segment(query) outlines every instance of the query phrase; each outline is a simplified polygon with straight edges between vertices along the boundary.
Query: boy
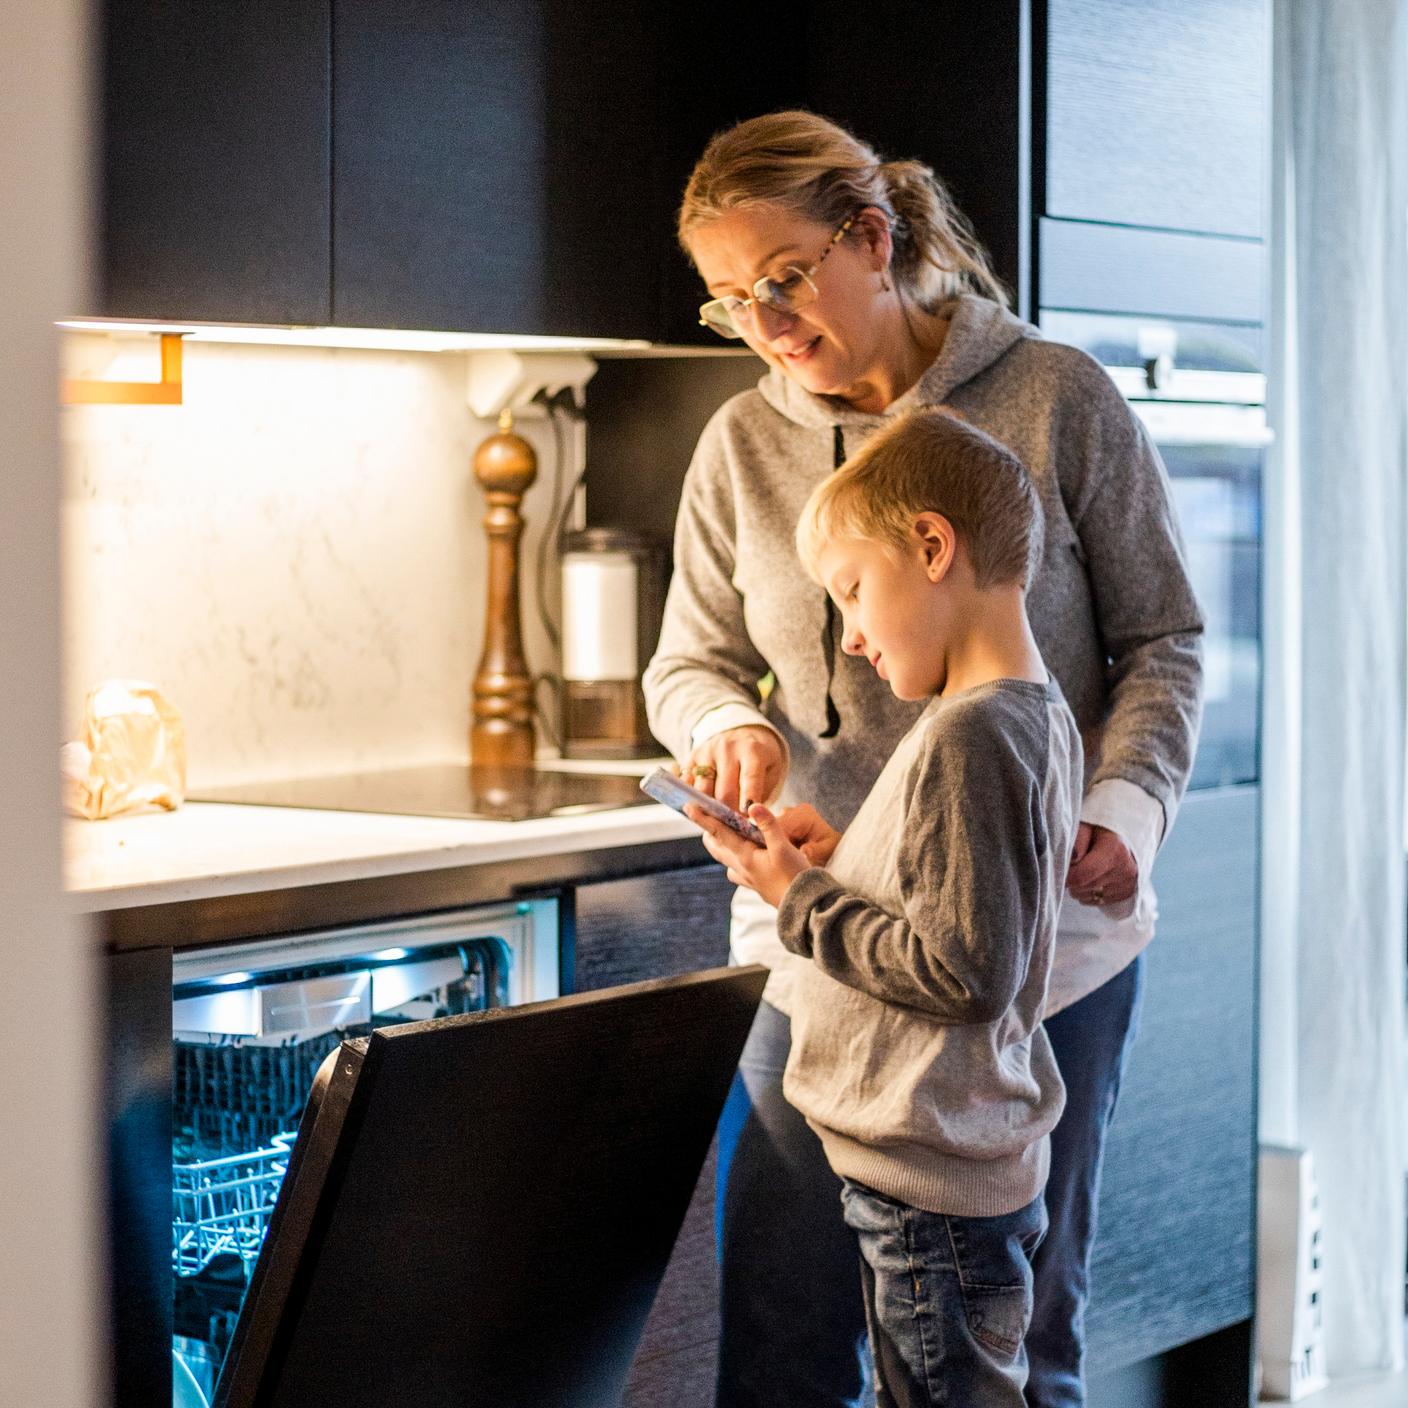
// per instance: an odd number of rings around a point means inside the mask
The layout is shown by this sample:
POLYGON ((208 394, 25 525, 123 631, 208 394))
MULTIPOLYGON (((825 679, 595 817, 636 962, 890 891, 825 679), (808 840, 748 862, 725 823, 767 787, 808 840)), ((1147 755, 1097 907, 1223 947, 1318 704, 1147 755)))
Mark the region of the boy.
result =
POLYGON ((932 700, 883 770, 844 837, 805 805, 775 817, 762 805, 749 808, 767 843, 760 849, 691 807, 711 855, 778 909, 778 932, 787 949, 812 960, 799 975, 784 1092, 817 1131, 842 1184, 845 1219, 858 1235, 880 1408, 943 1403, 973 1408, 1022 1408, 1027 1365, 1022 1342, 1031 1313, 1031 1257, 1044 1234, 1049 1134, 1061 1112, 1065 1093, 1040 1019, 1083 775, 1076 723, 1040 657, 1026 616, 1025 592, 1040 546, 1040 506, 1028 473, 1002 445, 944 412, 924 409, 887 426, 812 493, 797 527, 798 556, 842 612, 844 650, 865 657, 901 700, 932 700))

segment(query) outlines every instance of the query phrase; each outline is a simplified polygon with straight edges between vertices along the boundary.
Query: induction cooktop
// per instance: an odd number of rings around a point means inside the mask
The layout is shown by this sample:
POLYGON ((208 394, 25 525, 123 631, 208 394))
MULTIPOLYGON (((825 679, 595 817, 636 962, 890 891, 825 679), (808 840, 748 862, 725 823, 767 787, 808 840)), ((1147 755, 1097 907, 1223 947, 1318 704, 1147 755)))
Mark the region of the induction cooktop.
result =
POLYGON ((189 795, 192 801, 435 817, 504 820, 518 820, 573 814, 651 803, 639 790, 639 778, 632 774, 594 773, 534 768, 499 768, 475 770, 465 765, 446 764, 305 778, 265 781, 201 789, 189 795))

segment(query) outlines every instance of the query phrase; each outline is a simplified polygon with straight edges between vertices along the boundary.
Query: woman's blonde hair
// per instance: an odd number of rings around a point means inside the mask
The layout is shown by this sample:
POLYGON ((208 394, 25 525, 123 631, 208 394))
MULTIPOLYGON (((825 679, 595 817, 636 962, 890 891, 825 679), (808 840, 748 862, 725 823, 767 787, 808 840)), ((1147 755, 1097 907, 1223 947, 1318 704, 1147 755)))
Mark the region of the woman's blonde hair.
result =
POLYGON ((734 209, 759 204, 775 204, 834 229, 863 207, 876 206, 889 218, 894 246, 892 269, 897 287, 928 312, 961 293, 974 292, 1008 307, 1008 296, 970 226, 932 170, 917 160, 883 161, 871 147, 834 122, 805 110, 787 110, 746 120, 715 135, 692 170, 678 216, 677 235, 687 254, 689 236, 700 226, 734 209))
POLYGON ((823 586, 817 563, 826 545, 841 540, 870 540, 900 551, 909 545, 917 514, 934 511, 948 519, 963 545, 979 589, 1014 584, 1027 588, 1042 548, 1042 511, 1035 485, 1021 461, 1001 443, 946 411, 928 407, 896 417, 816 488, 803 508, 796 530, 797 553, 810 577, 823 586))

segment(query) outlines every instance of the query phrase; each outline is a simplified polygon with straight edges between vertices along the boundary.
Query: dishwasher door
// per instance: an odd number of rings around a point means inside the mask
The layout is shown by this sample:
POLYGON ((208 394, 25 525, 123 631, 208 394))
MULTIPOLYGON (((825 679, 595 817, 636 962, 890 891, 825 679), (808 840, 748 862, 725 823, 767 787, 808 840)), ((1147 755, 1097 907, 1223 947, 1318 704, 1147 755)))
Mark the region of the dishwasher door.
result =
POLYGON ((766 980, 766 969, 752 966, 719 969, 574 996, 502 1014, 473 1014, 382 1030, 343 1045, 320 1072, 215 1397, 217 1408, 372 1408, 412 1402, 423 1408, 609 1408, 619 1404, 636 1347, 691 1198, 766 980))
POLYGON ((293 1138, 320 1064, 345 1041, 431 1019, 460 1016, 555 997, 560 989, 558 903, 546 898, 302 934, 215 949, 178 952, 173 959, 173 1402, 176 1408, 203 1408, 209 1403, 288 1164, 293 1138))

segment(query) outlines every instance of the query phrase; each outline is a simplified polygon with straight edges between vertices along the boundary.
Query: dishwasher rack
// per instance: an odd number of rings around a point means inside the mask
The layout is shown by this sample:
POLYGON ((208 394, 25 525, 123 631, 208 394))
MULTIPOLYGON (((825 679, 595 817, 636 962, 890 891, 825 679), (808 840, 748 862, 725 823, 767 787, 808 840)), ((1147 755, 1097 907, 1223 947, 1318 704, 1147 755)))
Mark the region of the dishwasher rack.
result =
POLYGON ((205 1270, 218 1255, 234 1254, 249 1268, 258 1255, 288 1162, 296 1131, 276 1135, 267 1147, 246 1153, 195 1162, 173 1164, 173 1268, 179 1276, 191 1277, 205 1270))
POLYGON ((360 1030, 330 1033, 299 1043, 277 1047, 227 1043, 175 1042, 173 1069, 173 1103, 177 1122, 175 1152, 193 1167, 213 1167, 226 1156, 258 1151, 297 1126, 314 1076, 328 1053, 336 1049, 345 1035, 364 1035, 370 1025, 360 1030))

